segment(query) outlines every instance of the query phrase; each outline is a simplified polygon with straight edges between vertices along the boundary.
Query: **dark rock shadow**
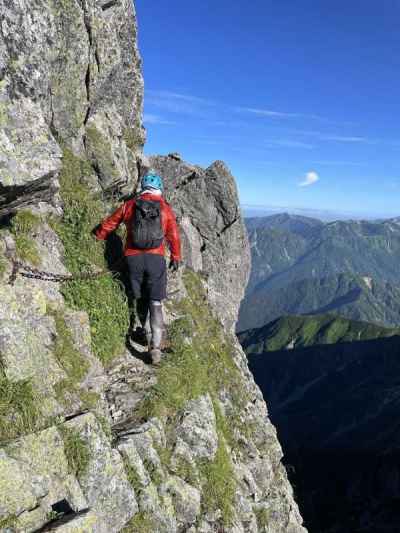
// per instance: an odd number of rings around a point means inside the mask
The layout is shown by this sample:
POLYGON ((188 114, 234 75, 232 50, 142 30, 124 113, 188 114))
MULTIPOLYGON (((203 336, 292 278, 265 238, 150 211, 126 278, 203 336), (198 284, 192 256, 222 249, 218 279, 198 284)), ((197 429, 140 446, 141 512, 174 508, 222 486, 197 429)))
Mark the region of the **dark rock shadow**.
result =
POLYGON ((0 216, 0 229, 10 229, 11 225, 12 215, 8 214, 6 215, 4 215, 0 216))
POLYGON ((141 351, 137 349, 134 345, 135 341, 132 343, 131 339, 133 335, 133 339, 135 334, 135 333, 131 334, 127 334, 126 339, 126 347, 130 354, 134 357, 140 360, 146 364, 151 364, 152 362, 151 357, 148 351, 141 351))

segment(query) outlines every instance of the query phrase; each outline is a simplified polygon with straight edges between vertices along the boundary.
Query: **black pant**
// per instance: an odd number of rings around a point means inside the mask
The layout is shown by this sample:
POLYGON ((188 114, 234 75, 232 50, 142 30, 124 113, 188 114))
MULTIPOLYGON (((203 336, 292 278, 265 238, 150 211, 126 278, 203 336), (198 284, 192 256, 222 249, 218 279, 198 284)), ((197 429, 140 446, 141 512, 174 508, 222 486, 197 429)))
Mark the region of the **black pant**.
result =
POLYGON ((147 300, 162 300, 166 298, 167 282, 167 272, 165 259, 162 255, 147 253, 143 253, 139 255, 128 256, 126 257, 129 270, 130 278, 133 294, 135 299, 143 298, 147 300))

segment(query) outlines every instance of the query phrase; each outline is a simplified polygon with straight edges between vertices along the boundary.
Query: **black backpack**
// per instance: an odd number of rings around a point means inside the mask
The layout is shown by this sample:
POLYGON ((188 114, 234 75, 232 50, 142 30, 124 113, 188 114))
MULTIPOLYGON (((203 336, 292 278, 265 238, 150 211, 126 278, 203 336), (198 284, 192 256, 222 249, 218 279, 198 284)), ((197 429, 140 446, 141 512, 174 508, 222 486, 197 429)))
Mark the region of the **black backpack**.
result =
POLYGON ((155 201, 138 199, 136 203, 135 213, 132 224, 132 243, 134 248, 141 249, 147 249, 158 248, 162 243, 164 239, 164 235, 161 218, 161 206, 159 201, 155 201))

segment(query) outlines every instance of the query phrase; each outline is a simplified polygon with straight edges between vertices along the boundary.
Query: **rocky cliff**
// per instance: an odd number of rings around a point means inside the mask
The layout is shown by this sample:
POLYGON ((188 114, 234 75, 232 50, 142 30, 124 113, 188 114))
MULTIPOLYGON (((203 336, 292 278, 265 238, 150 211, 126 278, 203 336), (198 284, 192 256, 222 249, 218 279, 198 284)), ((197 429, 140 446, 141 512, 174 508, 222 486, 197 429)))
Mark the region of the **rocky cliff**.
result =
POLYGON ((261 394, 248 371, 246 359, 232 332, 249 270, 249 253, 233 178, 224 164, 218 161, 205 170, 183 162, 177 157, 155 157, 146 163, 141 152, 145 137, 141 123, 143 85, 137 46, 134 8, 130 0, 1 0, 0 9, 0 361, 0 532, 131 532, 305 532, 281 459, 282 452, 261 394), (134 320, 124 270, 92 279, 57 283, 18 274, 14 284, 8 283, 15 257, 31 268, 72 276, 108 268, 120 257, 123 232, 103 244, 92 238, 91 229, 128 193, 134 191, 141 168, 148 163, 158 168, 166 178, 167 196, 178 215, 184 242, 185 268, 169 279, 169 299, 165 306, 170 346, 159 369, 147 365, 145 352, 127 333, 134 320))

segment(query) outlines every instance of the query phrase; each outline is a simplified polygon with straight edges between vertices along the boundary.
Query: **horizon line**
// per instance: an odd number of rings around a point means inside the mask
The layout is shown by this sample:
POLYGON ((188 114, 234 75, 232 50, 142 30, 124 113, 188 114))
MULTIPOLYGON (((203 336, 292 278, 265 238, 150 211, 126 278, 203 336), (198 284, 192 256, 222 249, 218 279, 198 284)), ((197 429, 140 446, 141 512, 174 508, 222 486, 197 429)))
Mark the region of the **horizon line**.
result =
POLYGON ((322 213, 339 215, 352 216, 365 216, 377 218, 384 218, 388 219, 400 217, 400 213, 385 214, 381 212, 352 210, 337 210, 329 208, 314 208, 310 207, 288 206, 284 206, 256 204, 244 203, 240 202, 240 207, 245 208, 273 210, 283 212, 289 212, 290 210, 303 211, 318 213, 322 213))

